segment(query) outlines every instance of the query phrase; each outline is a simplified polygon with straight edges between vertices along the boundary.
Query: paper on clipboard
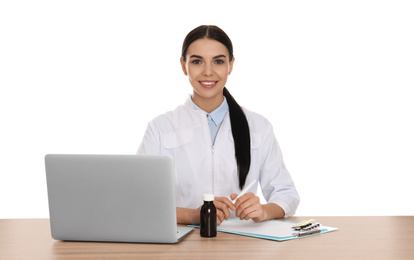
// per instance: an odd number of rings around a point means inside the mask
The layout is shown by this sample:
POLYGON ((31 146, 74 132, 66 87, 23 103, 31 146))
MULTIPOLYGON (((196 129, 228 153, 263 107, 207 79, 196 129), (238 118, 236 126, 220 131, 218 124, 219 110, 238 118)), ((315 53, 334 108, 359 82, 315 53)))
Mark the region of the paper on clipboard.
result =
MULTIPOLYGON (((279 241, 282 241, 299 238, 299 237, 293 235, 293 231, 291 227, 297 223, 293 222, 277 220, 272 220, 256 223, 251 220, 246 221, 235 218, 223 222, 220 226, 217 227, 217 231, 225 232, 235 234, 248 236, 279 241)), ((337 230, 337 228, 322 226, 320 234, 337 230)), ((306 235, 308 236, 317 235, 317 234, 306 235)))

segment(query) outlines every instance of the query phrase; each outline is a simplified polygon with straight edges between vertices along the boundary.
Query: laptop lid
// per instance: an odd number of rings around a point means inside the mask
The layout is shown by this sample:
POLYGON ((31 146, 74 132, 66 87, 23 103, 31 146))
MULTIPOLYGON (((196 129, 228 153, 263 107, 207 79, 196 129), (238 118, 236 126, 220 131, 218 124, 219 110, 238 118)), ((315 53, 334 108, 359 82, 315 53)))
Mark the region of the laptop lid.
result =
POLYGON ((162 243, 175 243, 181 239, 177 236, 176 209, 175 203, 174 164, 171 156, 125 155, 79 155, 47 154, 45 159, 51 230, 52 237, 57 240, 125 242, 162 243))

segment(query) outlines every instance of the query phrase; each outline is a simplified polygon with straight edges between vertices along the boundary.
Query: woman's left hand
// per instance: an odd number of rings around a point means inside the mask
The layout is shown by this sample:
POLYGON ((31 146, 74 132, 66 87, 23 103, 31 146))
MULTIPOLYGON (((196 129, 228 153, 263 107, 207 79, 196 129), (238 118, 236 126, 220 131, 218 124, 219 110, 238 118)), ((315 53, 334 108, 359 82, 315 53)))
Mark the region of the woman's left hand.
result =
MULTIPOLYGON (((247 220, 251 219, 255 222, 260 222, 266 219, 265 216, 265 212, 260 202, 260 198, 253 193, 251 192, 245 194, 239 198, 237 200, 234 204, 236 208, 236 216, 240 218, 242 220, 247 220)), ((231 194, 231 199, 234 200, 237 196, 237 194, 231 194)))

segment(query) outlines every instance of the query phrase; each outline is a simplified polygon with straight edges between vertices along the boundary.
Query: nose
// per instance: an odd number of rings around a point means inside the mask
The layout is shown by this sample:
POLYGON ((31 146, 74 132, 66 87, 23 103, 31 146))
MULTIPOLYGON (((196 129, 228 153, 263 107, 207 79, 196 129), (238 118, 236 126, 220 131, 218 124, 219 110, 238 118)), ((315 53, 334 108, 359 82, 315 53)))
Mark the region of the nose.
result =
POLYGON ((208 62, 204 67, 203 75, 206 76, 212 76, 213 74, 212 68, 210 63, 209 65, 208 62))

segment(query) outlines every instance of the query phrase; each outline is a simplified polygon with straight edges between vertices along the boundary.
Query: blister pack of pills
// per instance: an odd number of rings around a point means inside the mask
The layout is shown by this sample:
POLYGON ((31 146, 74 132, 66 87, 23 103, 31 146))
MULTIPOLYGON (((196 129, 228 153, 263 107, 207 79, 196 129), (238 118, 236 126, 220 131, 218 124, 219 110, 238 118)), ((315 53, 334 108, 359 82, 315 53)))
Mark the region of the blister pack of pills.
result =
POLYGON ((293 226, 292 227, 293 231, 294 229, 293 236, 302 236, 309 235, 313 234, 320 233, 320 227, 321 227, 320 223, 315 222, 315 220, 313 219, 309 219, 311 220, 303 221, 293 226))

